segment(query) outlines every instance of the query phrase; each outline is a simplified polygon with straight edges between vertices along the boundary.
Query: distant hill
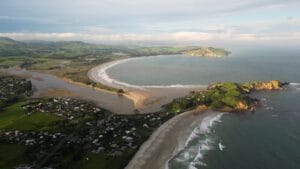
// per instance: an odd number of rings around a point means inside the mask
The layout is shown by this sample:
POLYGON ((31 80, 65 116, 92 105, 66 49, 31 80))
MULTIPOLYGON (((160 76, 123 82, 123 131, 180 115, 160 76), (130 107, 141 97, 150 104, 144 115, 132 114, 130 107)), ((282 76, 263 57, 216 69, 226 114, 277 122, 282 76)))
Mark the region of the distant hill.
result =
POLYGON ((227 56, 231 53, 230 52, 225 50, 225 49, 209 47, 204 47, 206 48, 201 48, 193 50, 189 50, 183 53, 190 56, 194 56, 209 57, 220 57, 227 56))
POLYGON ((70 59, 75 59, 87 57, 110 58, 116 55, 114 53, 122 53, 128 56, 136 57, 137 56, 143 56, 165 54, 176 54, 180 53, 184 50, 183 48, 167 47, 152 47, 130 46, 111 45, 95 44, 91 44, 83 42, 77 41, 60 41, 56 42, 46 41, 33 41, 21 42, 8 38, 4 37, 0 37, 0 57, 22 56, 31 57, 45 57, 49 58, 70 59))
POLYGON ((24 42, 16 41, 12 39, 4 37, 0 37, 0 57, 21 56, 28 56, 33 57, 37 56, 39 57, 43 56, 53 58, 75 58, 79 56, 100 53, 102 54, 105 53, 105 49, 111 49, 111 46, 89 44, 84 42, 74 41, 61 41, 57 42, 37 41, 32 41, 24 42))
POLYGON ((14 40, 6 37, 0 37, 0 43, 3 44, 13 44, 18 42, 14 40))
POLYGON ((17 56, 29 54, 31 50, 28 47, 28 45, 22 42, 16 41, 12 39, 4 37, 0 37, 0 56, 17 56))
POLYGON ((8 45, 25 45, 25 43, 23 42, 18 41, 5 37, 0 37, 0 44, 1 46, 8 45))

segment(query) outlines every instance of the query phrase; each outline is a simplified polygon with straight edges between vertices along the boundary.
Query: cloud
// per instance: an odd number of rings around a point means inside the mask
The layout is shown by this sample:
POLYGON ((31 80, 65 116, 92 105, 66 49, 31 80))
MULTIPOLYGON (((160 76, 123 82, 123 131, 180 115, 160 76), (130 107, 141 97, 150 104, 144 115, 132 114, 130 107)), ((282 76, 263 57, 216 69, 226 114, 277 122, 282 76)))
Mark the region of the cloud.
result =
POLYGON ((299 3, 299 1, 297 0, 262 0, 256 1, 258 0, 255 0, 251 1, 239 1, 244 3, 237 3, 237 5, 233 5, 232 7, 227 7, 227 8, 220 11, 222 13, 228 13, 241 11, 253 9, 266 8, 271 8, 284 6, 293 3, 299 3))
POLYGON ((287 42, 299 39, 300 25, 299 0, 198 0, 132 0, 128 1, 120 0, 45 0, 29 0, 25 1, 13 0, 2 0, 0 8, 0 36, 7 36, 21 40, 35 39, 50 40, 77 40, 100 43, 105 42, 193 42, 214 43, 221 42, 228 44, 235 42, 247 42, 251 43, 262 42, 270 43, 283 41, 287 42))
MULTIPOLYGON (((255 43, 260 42, 269 42, 271 43, 275 41, 279 42, 281 41, 300 41, 300 30, 299 32, 289 33, 272 34, 268 33, 262 34, 252 34, 246 33, 240 34, 229 32, 217 33, 195 32, 176 32, 172 33, 150 34, 99 34, 77 33, 0 33, 0 36, 8 37, 19 40, 42 40, 61 41, 59 40, 70 41, 79 40, 81 41, 99 43, 108 43, 137 42, 168 42, 172 43, 199 42, 203 43, 214 42, 251 42, 255 43)), ((299 46, 299 42, 297 43, 299 46)))
POLYGON ((104 34, 72 33, 0 33, 0 36, 8 37, 20 40, 50 40, 54 41, 63 40, 80 40, 88 42, 116 42, 137 41, 135 42, 144 41, 153 42, 158 41, 156 42, 163 41, 200 41, 213 39, 211 34, 200 32, 177 32, 175 33, 150 34, 104 34))
POLYGON ((105 27, 97 26, 84 26, 82 29, 83 32, 93 33, 96 34, 101 34, 99 33, 104 34, 113 33, 113 30, 105 27))
POLYGON ((49 18, 45 18, 29 17, 23 17, 7 16, 0 16, 0 20, 5 20, 16 21, 20 21, 31 22, 36 23, 49 24, 53 24, 57 23, 57 21, 49 18))
POLYGON ((62 0, 28 0, 24 1, 14 0, 1 0, 0 14, 4 15, 3 11, 7 11, 5 15, 12 16, 14 15, 31 17, 40 15, 58 19, 62 18, 71 20, 86 19, 81 21, 91 21, 95 19, 107 19, 117 17, 121 18, 125 16, 134 19, 138 17, 146 18, 151 17, 158 18, 166 15, 166 21, 169 18, 187 15, 188 16, 195 16, 195 15, 204 17, 211 15, 235 12, 242 12, 246 10, 276 6, 289 6, 299 2, 299 0, 221 0, 164 0, 132 0, 128 1, 120 0, 62 0), (34 16, 27 16, 32 15, 34 16))

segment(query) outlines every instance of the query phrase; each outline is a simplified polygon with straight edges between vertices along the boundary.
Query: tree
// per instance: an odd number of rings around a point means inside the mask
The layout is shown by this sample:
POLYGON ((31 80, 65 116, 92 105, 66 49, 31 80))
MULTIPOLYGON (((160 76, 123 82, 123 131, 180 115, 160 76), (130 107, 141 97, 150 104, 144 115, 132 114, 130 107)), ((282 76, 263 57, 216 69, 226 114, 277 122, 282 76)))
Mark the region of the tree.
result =
POLYGON ((118 93, 118 95, 122 96, 125 92, 123 89, 119 89, 117 93, 118 93))

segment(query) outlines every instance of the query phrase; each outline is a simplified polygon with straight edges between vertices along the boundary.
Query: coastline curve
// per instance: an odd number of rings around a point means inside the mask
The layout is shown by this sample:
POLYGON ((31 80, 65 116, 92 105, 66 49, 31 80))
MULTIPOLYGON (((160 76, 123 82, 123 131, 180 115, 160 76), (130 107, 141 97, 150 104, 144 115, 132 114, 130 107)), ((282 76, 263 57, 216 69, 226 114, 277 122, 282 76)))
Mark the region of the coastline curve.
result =
POLYGON ((146 57, 152 57, 150 56, 144 56, 144 57, 134 58, 129 58, 118 60, 112 61, 107 63, 101 64, 89 70, 87 74, 89 78, 93 81, 97 83, 99 83, 112 87, 120 89, 134 90, 135 89, 141 90, 154 89, 178 88, 187 89, 200 88, 202 89, 207 87, 207 85, 184 85, 180 84, 168 85, 136 85, 127 83, 113 78, 108 75, 107 70, 111 68, 120 64, 125 63, 132 60, 143 59, 146 57))

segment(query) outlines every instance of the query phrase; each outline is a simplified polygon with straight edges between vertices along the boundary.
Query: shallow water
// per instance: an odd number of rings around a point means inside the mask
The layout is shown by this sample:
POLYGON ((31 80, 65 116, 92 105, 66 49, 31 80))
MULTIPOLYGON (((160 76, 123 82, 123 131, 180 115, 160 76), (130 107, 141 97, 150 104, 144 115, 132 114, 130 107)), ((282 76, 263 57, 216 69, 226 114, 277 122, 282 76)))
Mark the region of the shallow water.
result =
MULTIPOLYGON (((135 108, 134 107, 133 102, 125 97, 120 97, 118 94, 105 92, 100 92, 88 87, 81 86, 72 84, 67 82, 52 75, 30 71, 22 69, 16 69, 10 68, 12 69, 8 69, 2 70, 12 74, 27 77, 32 83, 35 90, 34 97, 39 97, 45 95, 43 93, 48 90, 53 89, 57 91, 62 89, 68 92, 71 96, 88 100, 97 104, 98 105, 115 113, 122 114, 132 114, 135 108)), ((45 96, 56 96, 56 93, 49 91, 45 96)))

